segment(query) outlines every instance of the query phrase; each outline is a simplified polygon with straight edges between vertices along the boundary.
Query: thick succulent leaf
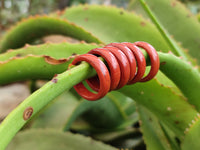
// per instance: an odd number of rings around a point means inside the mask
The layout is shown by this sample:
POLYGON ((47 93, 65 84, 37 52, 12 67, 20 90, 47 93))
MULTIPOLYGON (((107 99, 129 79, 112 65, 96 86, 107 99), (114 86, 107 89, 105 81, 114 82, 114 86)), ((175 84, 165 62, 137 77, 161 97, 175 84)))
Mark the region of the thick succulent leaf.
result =
POLYGON ((171 147, 172 147, 173 150, 181 150, 180 145, 180 138, 179 140, 177 136, 167 125, 160 121, 160 126, 161 126, 164 133, 169 142, 171 147))
MULTIPOLYGON (((176 41, 180 42, 183 47, 186 48, 191 56, 197 59, 198 64, 200 64, 200 54, 199 50, 200 44, 200 25, 197 18, 182 4, 179 1, 175 0, 145 0, 146 4, 150 7, 151 10, 158 20, 162 25, 176 41)), ((142 9, 140 5, 139 1, 132 0, 136 2, 131 4, 133 5, 129 7, 129 8, 143 14, 145 13, 141 11, 142 9)))
POLYGON ((184 140, 181 146, 182 148, 182 150, 187 150, 191 149, 194 150, 198 150, 200 149, 200 145, 198 141, 200 138, 200 114, 197 114, 196 118, 190 123, 188 128, 186 128, 184 140))
POLYGON ((200 145, 197 141, 198 138, 199 140, 200 136, 200 114, 198 113, 195 119, 190 123, 188 128, 186 128, 185 133, 187 135, 185 135, 183 143, 181 144, 182 150, 186 150, 190 148, 195 150, 199 150, 200 149, 200 145))
POLYGON ((74 108, 77 104, 78 102, 76 98, 69 92, 64 92, 63 94, 56 98, 53 102, 49 104, 46 109, 39 114, 35 119, 31 121, 31 128, 53 128, 62 129, 74 108))
POLYGON ((38 56, 28 55, 28 56, 20 58, 14 58, 2 63, 0 63, 0 72, 4 72, 1 74, 0 75, 0 84, 5 84, 13 82, 18 81, 33 79, 50 79, 56 74, 62 73, 63 71, 67 70, 69 64, 71 63, 72 59, 69 60, 65 59, 61 59, 57 60, 52 58, 48 56, 38 56))
POLYGON ((65 18, 78 25, 81 26, 88 31, 92 33, 102 41, 106 43, 115 42, 126 42, 145 41, 151 43, 157 50, 161 50, 165 52, 166 52, 171 49, 170 48, 166 43, 163 38, 160 34, 159 32, 153 24, 139 16, 133 13, 130 13, 122 9, 120 9, 113 7, 102 6, 90 5, 80 5, 82 6, 78 6, 72 7, 68 9, 60 15, 60 17, 65 18))
POLYGON ((127 118, 125 117, 127 117, 125 113, 122 109, 119 102, 121 100, 116 99, 116 97, 115 93, 110 92, 112 93, 107 94, 112 96, 106 96, 103 98, 97 101, 92 102, 84 100, 81 101, 73 111, 67 122, 64 128, 65 131, 69 129, 74 120, 82 114, 83 119, 90 123, 93 127, 98 129, 98 128, 103 130, 111 128, 115 128, 122 124, 127 118), (105 108, 109 108, 110 109, 105 109, 105 108))
POLYGON ((0 63, 0 72, 2 72, 0 75, 0 84, 6 84, 12 82, 23 80, 32 79, 51 79, 54 75, 62 72, 68 69, 68 66, 71 62, 74 57, 74 54, 82 54, 87 52, 93 48, 97 47, 98 46, 94 44, 88 45, 90 44, 72 44, 63 43, 59 44, 46 44, 39 46, 35 46, 25 47, 21 49, 13 51, 10 51, 6 53, 0 55, 0 60, 2 60, 0 63), (30 54, 32 55, 27 55, 30 54))
POLYGON ((158 118, 150 112, 145 108, 142 106, 138 105, 138 110, 141 122, 141 128, 143 135, 143 137, 147 147, 147 150, 172 150, 170 143, 166 137, 163 131, 161 126, 160 125, 158 118))
POLYGON ((125 112, 127 116, 129 116, 136 112, 136 105, 135 101, 132 100, 132 99, 117 91, 113 91, 111 92, 107 95, 110 99, 111 99, 115 100, 119 106, 122 110, 123 111, 125 112))
POLYGON ((160 70, 156 76, 156 80, 157 78, 159 82, 164 85, 168 87, 170 87, 171 90, 175 93, 184 97, 183 93, 182 93, 175 83, 167 77, 165 76, 167 75, 163 74, 160 70))
POLYGON ((7 60, 12 58, 15 57, 17 58, 24 57, 30 54, 40 56, 44 55, 47 56, 51 56, 51 57, 56 59, 67 58, 70 56, 78 54, 82 54, 86 53, 90 50, 97 47, 100 47, 100 45, 83 43, 77 44, 72 44, 64 42, 60 43, 47 43, 35 46, 33 45, 27 45, 21 48, 14 50, 10 50, 2 54, 0 54, 0 61, 7 61, 7 60))
POLYGON ((25 44, 35 40, 43 36, 53 34, 60 34, 69 36, 82 40, 89 42, 92 42, 101 43, 99 40, 90 33, 79 27, 74 24, 68 22, 67 20, 63 19, 56 18, 44 16, 38 16, 36 17, 31 17, 27 19, 20 22, 15 26, 8 32, 4 36, 1 42, 0 48, 1 52, 5 51, 12 48, 13 49, 21 47, 25 44))
MULTIPOLYGON (((101 100, 93 102, 93 106, 89 109, 83 114, 83 118, 87 120, 89 123, 95 127, 100 128, 114 128, 123 123, 127 118, 126 118, 127 116, 126 115, 122 110, 117 99, 115 98, 105 97, 101 99, 101 100), (109 108, 110 109, 105 109, 105 108, 109 108), (97 116, 98 114, 98 118, 97 116)), ((113 93, 108 93, 111 94, 113 93)), ((88 103, 90 103, 89 101, 88 103)))
POLYGON ((130 135, 130 134, 134 136, 135 134, 135 138, 138 138, 140 136, 140 132, 139 129, 131 128, 127 128, 123 130, 114 131, 103 133, 98 133, 93 135, 93 136, 95 139, 100 140, 106 142, 112 141, 117 139, 121 137, 130 135))
POLYGON ((122 130, 111 132, 95 134, 93 134, 93 136, 95 139, 103 141, 107 143, 112 143, 110 144, 114 145, 120 149, 129 149, 134 150, 138 149, 139 145, 142 145, 143 143, 143 141, 141 133, 139 129, 137 129, 129 127, 124 130, 122 130))
POLYGON ((200 110, 200 104, 199 100, 200 92, 199 94, 200 84, 200 74, 198 70, 189 63, 183 60, 182 59, 171 54, 166 54, 160 53, 159 56, 161 64, 160 66, 160 70, 177 85, 187 99, 189 103, 190 103, 198 110, 200 110))
POLYGON ((94 140, 90 138, 86 137, 82 135, 74 134, 67 132, 69 133, 64 133, 60 131, 53 130, 47 129, 43 129, 41 130, 29 130, 22 132, 18 133, 18 134, 9 145, 7 149, 5 150, 40 150, 53 150, 57 149, 62 150, 78 150, 82 149, 89 150, 115 150, 116 148, 110 146, 94 140))
POLYGON ((197 111, 189 104, 187 102, 184 98, 178 95, 171 91, 169 87, 161 86, 159 82, 154 79, 146 83, 138 83, 134 85, 126 86, 123 88, 119 90, 119 91, 132 98, 137 102, 147 108, 162 121, 170 127, 180 138, 183 136, 184 132, 185 129, 197 113, 197 111))

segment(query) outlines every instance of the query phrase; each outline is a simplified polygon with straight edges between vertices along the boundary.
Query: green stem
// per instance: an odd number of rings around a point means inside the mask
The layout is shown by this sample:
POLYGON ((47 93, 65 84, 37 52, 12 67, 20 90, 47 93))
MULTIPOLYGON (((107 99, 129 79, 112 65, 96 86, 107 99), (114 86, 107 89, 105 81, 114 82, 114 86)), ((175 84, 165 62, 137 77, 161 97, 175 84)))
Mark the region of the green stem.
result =
POLYGON ((165 39, 172 49, 172 51, 176 54, 174 55, 181 56, 186 60, 188 60, 188 59, 185 53, 183 52, 172 38, 170 38, 170 36, 166 30, 164 28, 159 22, 158 20, 152 12, 151 10, 145 1, 146 0, 140 0, 140 2, 142 6, 145 10, 149 16, 152 21, 156 26, 162 35, 165 39))
POLYGON ((52 80, 50 81, 41 88, 35 92, 23 102, 13 111, 7 116, 0 126, 0 136, 1 134, 0 143, 0 149, 2 150, 6 148, 6 147, 15 135, 23 126, 29 119, 28 120, 24 120, 23 118, 23 114, 24 110, 28 107, 32 107, 33 109, 33 113, 31 117, 31 118, 36 114, 50 102, 56 97, 63 92, 63 91, 68 90, 74 85, 87 78, 91 76, 95 73, 93 69, 86 63, 84 63, 65 72, 61 74, 60 74, 52 80))

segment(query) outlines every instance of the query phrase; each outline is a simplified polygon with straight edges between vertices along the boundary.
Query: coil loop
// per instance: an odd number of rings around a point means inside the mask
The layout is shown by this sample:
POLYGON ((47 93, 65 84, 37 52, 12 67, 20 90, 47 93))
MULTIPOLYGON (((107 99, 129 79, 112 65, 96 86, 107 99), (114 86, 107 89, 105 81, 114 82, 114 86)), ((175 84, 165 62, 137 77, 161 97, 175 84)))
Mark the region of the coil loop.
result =
POLYGON ((80 83, 74 86, 75 89, 79 95, 88 100, 94 101, 99 99, 105 96, 109 91, 114 90, 121 88, 127 84, 132 84, 138 82, 145 82, 151 80, 157 73, 159 69, 160 64, 158 55, 155 49, 149 44, 145 42, 139 42, 131 43, 126 42, 122 43, 113 43, 109 44, 102 48, 97 48, 93 49, 86 54, 80 55, 73 60, 72 65, 75 65, 82 61, 86 61, 93 66, 97 73, 97 76, 91 78, 86 80, 91 89, 97 92, 97 93, 90 92, 82 83, 80 83), (145 50, 149 56, 151 63, 151 69, 147 76, 143 77, 145 73, 146 67, 146 61, 144 56, 140 48, 145 50), (103 57, 106 62, 108 67, 97 57, 103 57))

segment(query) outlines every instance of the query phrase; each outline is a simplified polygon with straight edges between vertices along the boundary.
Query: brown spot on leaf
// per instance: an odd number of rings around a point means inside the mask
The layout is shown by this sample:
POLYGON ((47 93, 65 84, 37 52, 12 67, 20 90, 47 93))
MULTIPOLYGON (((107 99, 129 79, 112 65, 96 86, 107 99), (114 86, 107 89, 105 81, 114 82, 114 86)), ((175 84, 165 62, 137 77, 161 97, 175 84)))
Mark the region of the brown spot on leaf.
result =
POLYGON ((181 123, 178 121, 173 122, 176 124, 177 124, 181 123))
POLYGON ((122 11, 120 11, 120 15, 123 15, 125 13, 122 11))
POLYGON ((142 21, 141 23, 140 21, 141 26, 145 26, 146 24, 146 23, 142 21))
POLYGON ((72 56, 74 56, 78 54, 76 53, 72 53, 71 57, 72 56))
POLYGON ((57 78, 53 78, 51 81, 54 83, 57 83, 58 81, 58 79, 57 78))
POLYGON ((73 59, 79 55, 77 53, 76 55, 72 55, 67 58, 66 60, 69 61, 71 59, 73 59))
POLYGON ((165 65, 167 63, 165 62, 161 62, 160 65, 165 65))
POLYGON ((49 56, 44 56, 46 62, 53 65, 56 65, 64 63, 68 60, 66 59, 58 59, 58 60, 53 58, 49 56))
POLYGON ((176 2, 174 0, 171 4, 172 7, 175 7, 176 6, 176 2))
POLYGON ((85 7, 82 9, 87 10, 88 10, 88 7, 85 7))
POLYGON ((190 17, 193 15, 189 13, 186 17, 190 18, 190 17))
POLYGON ((23 55, 19 54, 16 54, 16 57, 21 57, 23 55))
POLYGON ((26 120, 27 120, 31 117, 33 112, 33 108, 31 107, 27 107, 24 111, 23 115, 23 119, 26 120))
POLYGON ((164 85, 162 84, 159 85, 162 87, 164 87, 164 85))
POLYGON ((84 22, 88 22, 88 18, 83 19, 86 21, 84 22))

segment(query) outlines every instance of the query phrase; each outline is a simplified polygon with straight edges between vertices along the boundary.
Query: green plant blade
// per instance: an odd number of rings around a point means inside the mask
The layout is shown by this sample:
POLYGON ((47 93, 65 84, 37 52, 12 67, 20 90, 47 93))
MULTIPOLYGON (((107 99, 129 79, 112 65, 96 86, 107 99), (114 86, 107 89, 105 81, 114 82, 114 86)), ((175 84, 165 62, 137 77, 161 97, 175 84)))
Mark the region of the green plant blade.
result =
POLYGON ((134 100, 126 96, 120 92, 116 91, 113 91, 109 93, 106 95, 110 98, 108 99, 112 99, 115 104, 122 109, 123 112, 125 112, 126 116, 129 117, 134 113, 136 112, 136 105, 135 101, 132 101, 134 100))
POLYGON ((166 54, 160 53, 159 58, 160 56, 161 67, 160 65, 160 70, 177 85, 187 99, 190 104, 194 105, 194 106, 199 112, 200 108, 199 96, 200 82, 200 74, 197 69, 198 68, 195 68, 189 63, 171 54, 166 54))
MULTIPOLYGON (((128 135, 132 135, 133 137, 135 134, 135 138, 138 138, 140 134, 140 133, 139 129, 132 128, 128 127, 130 128, 126 128, 125 130, 112 131, 110 132, 100 133, 94 134, 93 137, 98 140, 100 140, 106 142, 112 141, 118 139, 118 138, 122 138, 123 141, 123 137, 128 135)), ((135 143, 136 146, 139 143, 135 143)))
POLYGON ((92 33, 102 41, 106 43, 117 42, 126 42, 145 41, 151 43, 158 50, 162 50, 163 52, 167 52, 171 49, 170 48, 158 31, 155 26, 148 21, 133 13, 130 13, 122 9, 120 9, 113 7, 102 6, 90 5, 80 5, 82 6, 77 6, 66 9, 66 11, 59 17, 66 18, 72 22, 82 27, 88 31, 92 33))
POLYGON ((173 52, 178 56, 182 56, 185 60, 189 60, 188 59, 185 53, 177 44, 171 37, 170 39, 170 36, 166 30, 165 32, 165 30, 154 15, 151 11, 147 4, 146 4, 144 0, 140 0, 141 3, 143 7, 146 11, 150 17, 152 21, 153 23, 154 21, 154 23, 160 32, 167 42, 172 48, 172 52, 173 52))
MULTIPOLYGON (((110 92, 108 95, 101 99, 97 101, 95 101, 91 103, 90 101, 82 100, 73 111, 67 122, 64 128, 65 131, 69 130, 70 127, 74 120, 82 114, 82 118, 88 122, 93 128, 102 129, 101 131, 103 130, 112 129, 117 127, 126 121, 127 117, 125 113, 122 109, 119 102, 121 99, 120 100, 116 99, 116 97, 115 93, 110 92), (110 109, 105 109, 105 108, 109 108, 110 109), (98 115, 98 119, 97 117, 98 115)), ((126 102, 125 98, 124 101, 126 102)))
POLYGON ((10 50, 4 53, 0 54, 0 60, 1 62, 6 61, 12 58, 19 58, 24 57, 30 54, 40 56, 46 55, 44 56, 50 56, 55 59, 58 59, 67 58, 73 55, 86 53, 91 49, 99 47, 101 45, 82 43, 78 44, 74 44, 63 42, 61 43, 47 43, 39 45, 27 45, 24 47, 18 49, 12 50, 10 50))
MULTIPOLYGON (((200 39, 200 26, 198 21, 196 17, 182 4, 179 1, 175 0, 142 0, 143 1, 150 7, 151 11, 158 21, 170 35, 172 37, 177 41, 181 43, 181 44, 184 48, 188 49, 188 53, 194 58, 195 58, 199 66, 200 63, 200 56, 199 49, 200 43, 198 39, 200 39)), ((133 10, 135 10, 139 13, 144 13, 142 12, 141 11, 141 7, 138 2, 134 1, 136 2, 131 6, 129 7, 133 10)))
POLYGON ((177 95, 172 92, 169 87, 161 86, 158 81, 154 79, 150 81, 144 84, 145 83, 138 83, 134 85, 126 86, 119 90, 119 91, 135 100, 138 103, 144 106, 160 119, 162 121, 166 124, 176 133, 179 138, 183 138, 182 137, 184 134, 185 129, 197 113, 197 111, 190 105, 186 102, 184 98, 177 95))
MULTIPOLYGON (((83 114, 83 118, 84 118, 92 125, 97 128, 104 128, 111 129, 115 128, 120 125, 126 121, 127 117, 121 106, 119 102, 121 100, 117 100, 116 97, 115 93, 111 93, 113 92, 107 94, 109 95, 105 97, 100 100, 93 103, 93 107, 92 107, 87 111, 83 114), (99 116, 97 121, 96 119, 97 115, 99 115, 99 116), (110 109, 105 109, 105 108, 109 108, 110 109), (98 114, 102 114, 100 115, 98 114)), ((126 99, 123 100, 126 102, 126 99)))
MULTIPOLYGON (((55 65, 53 65, 47 61, 46 60, 44 56, 27 56, 25 57, 24 57, 16 59, 12 59, 7 62, 1 63, 0 66, 0 72, 4 72, 0 75, 0 83, 3 84, 11 83, 13 82, 32 79, 50 79, 56 74, 62 73, 63 71, 67 70, 69 64, 71 63, 72 59, 68 61, 65 58, 63 62, 55 65)), ((53 59, 50 60, 55 60, 55 62, 59 62, 59 60, 53 59)), ((45 57, 48 58, 50 57, 45 57)))
POLYGON ((141 128, 143 135, 144 140, 146 144, 148 150, 172 150, 171 146, 168 140, 165 136, 161 127, 158 119, 150 112, 143 107, 139 105, 138 110, 141 122, 141 128))
POLYGON ((200 138, 200 115, 198 114, 194 120, 193 119, 190 125, 191 126, 186 129, 186 134, 183 142, 181 146, 182 148, 182 150, 186 150, 190 149, 194 150, 198 150, 200 149, 200 145, 198 141, 200 138))
POLYGON ((82 149, 89 150, 116 150, 116 148, 110 146, 94 140, 88 137, 85 137, 81 135, 69 133, 64 133, 59 131, 47 129, 45 129, 40 130, 30 130, 22 132, 21 132, 15 137, 6 150, 28 150, 26 149, 33 150, 53 150, 57 149, 62 150, 78 150, 82 149))
POLYGON ((19 23, 15 26, 5 35, 4 36, 1 42, 1 47, 0 49, 2 53, 8 49, 13 49, 18 48, 24 46, 24 44, 28 43, 43 36, 53 34, 60 34, 69 36, 82 40, 89 42, 101 43, 99 40, 90 33, 79 27, 74 24, 68 22, 67 20, 45 16, 39 16, 35 17, 31 17, 19 23))
POLYGON ((0 75, 0 84, 5 84, 17 81, 25 80, 30 79, 51 79, 54 75, 62 72, 68 69, 68 65, 71 63, 72 59, 74 56, 74 54, 82 54, 87 52, 92 49, 97 47, 98 46, 94 44, 88 45, 90 44, 72 44, 62 43, 60 44, 46 44, 38 46, 35 46, 25 47, 21 49, 4 53, 0 55, 0 60, 2 60, 0 63, 0 72, 2 72, 0 75), (71 59, 69 59, 70 57, 71 55, 71 59), (15 74, 15 76, 12 75, 15 74), (27 55, 30 54, 32 55, 27 55))

